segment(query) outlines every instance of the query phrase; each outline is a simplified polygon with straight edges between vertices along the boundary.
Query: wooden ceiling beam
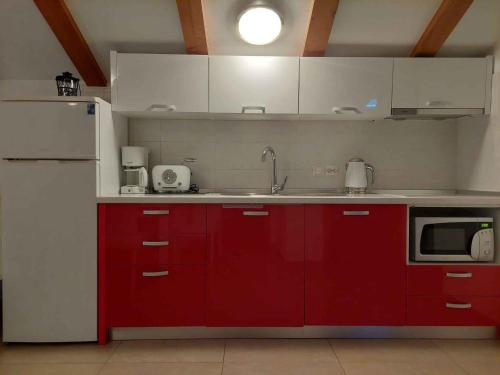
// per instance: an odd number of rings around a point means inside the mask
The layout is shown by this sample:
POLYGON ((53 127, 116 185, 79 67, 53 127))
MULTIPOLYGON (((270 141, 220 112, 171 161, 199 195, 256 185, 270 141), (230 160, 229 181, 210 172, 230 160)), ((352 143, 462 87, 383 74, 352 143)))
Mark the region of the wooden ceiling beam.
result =
POLYGON ((78 71, 81 77, 85 82, 87 86, 101 86, 103 87, 107 85, 107 81, 93 54, 78 27, 68 8, 63 0, 33 0, 48 24, 78 71))
POLYGON ((310 17, 302 56, 324 56, 328 44, 336 12, 339 4, 339 0, 313 0, 312 4, 310 17))
POLYGON ((188 54, 208 55, 208 46, 205 27, 204 16, 204 0, 176 0, 180 20, 184 39, 185 47, 188 54))
POLYGON ((443 0, 439 7, 412 51, 409 57, 434 57, 446 40, 462 18, 474 0, 443 0))

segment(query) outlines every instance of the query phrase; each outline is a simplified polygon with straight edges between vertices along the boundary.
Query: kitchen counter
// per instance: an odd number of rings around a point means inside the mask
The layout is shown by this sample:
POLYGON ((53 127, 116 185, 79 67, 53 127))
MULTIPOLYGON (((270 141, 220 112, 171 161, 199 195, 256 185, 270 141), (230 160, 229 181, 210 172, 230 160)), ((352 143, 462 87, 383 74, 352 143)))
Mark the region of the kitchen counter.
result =
POLYGON ((278 195, 271 195, 256 193, 235 192, 219 193, 179 194, 141 194, 101 196, 97 198, 97 203, 186 203, 241 204, 407 204, 411 206, 430 207, 500 207, 500 194, 475 192, 431 191, 410 190, 402 191, 394 191, 390 190, 361 195, 348 195, 320 192, 294 192, 278 195))

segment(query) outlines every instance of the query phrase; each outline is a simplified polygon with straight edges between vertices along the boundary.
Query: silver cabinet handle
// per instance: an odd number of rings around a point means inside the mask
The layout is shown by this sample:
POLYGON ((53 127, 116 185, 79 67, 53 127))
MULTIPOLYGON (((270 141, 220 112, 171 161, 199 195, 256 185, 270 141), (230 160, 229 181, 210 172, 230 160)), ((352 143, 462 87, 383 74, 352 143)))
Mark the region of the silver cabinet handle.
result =
POLYGON ((243 211, 243 215, 246 216, 269 216, 269 212, 267 211, 243 211))
POLYGON ((144 210, 143 213, 145 215, 169 215, 169 210, 144 210))
POLYGON ((343 114, 345 110, 346 111, 353 112, 357 114, 361 114, 362 112, 356 107, 349 107, 345 106, 347 107, 334 107, 332 108, 332 112, 336 114, 343 114))
POLYGON ((440 106, 451 105, 451 102, 442 100, 430 100, 426 102, 426 106, 431 107, 436 107, 440 106))
POLYGON ((150 112, 151 111, 156 112, 164 111, 169 112, 173 112, 176 110, 176 106, 174 105, 156 104, 154 104, 149 107, 150 112))
POLYGON ((446 275, 449 278, 470 278, 472 277, 472 273, 470 272, 461 273, 457 273, 447 272, 446 275))
POLYGON ((461 304, 453 303, 446 303, 446 307, 452 309, 470 309, 472 308, 472 304, 468 303, 461 304))
POLYGON ((370 211, 343 211, 343 215, 346 216, 368 216, 370 213, 370 211))
POLYGON ((256 111, 261 112, 259 113, 265 114, 266 108, 265 106, 242 106, 242 112, 240 113, 246 113, 248 112, 253 113, 256 111))
POLYGON ((169 241, 143 241, 143 246, 149 246, 154 247, 167 246, 169 245, 169 241))
POLYGON ((155 277, 168 276, 169 274, 169 272, 167 271, 160 271, 158 272, 142 272, 142 276, 145 277, 155 277))

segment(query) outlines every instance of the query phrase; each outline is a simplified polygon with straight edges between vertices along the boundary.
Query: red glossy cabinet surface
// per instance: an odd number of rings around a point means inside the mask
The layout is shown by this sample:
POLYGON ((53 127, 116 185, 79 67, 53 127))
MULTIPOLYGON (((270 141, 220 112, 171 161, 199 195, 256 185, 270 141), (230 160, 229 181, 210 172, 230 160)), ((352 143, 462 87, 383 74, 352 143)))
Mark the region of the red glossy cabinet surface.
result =
POLYGON ((173 266, 167 265, 145 266, 123 266, 117 265, 108 269, 107 296, 108 305, 107 312, 107 322, 110 327, 184 326, 205 325, 205 274, 204 266, 173 266))
POLYGON ((207 322, 209 326, 302 326, 304 322, 304 207, 299 205, 266 205, 262 206, 228 205, 212 205, 207 208, 208 238, 207 300, 207 322))
POLYGON ((432 296, 453 295, 494 296, 500 296, 500 267, 488 265, 416 265, 408 266, 407 277, 408 283, 408 295, 432 296))
POLYGON ((112 204, 107 206, 107 230, 109 235, 140 235, 146 240, 150 241, 163 239, 167 235, 172 233, 179 234, 183 234, 206 233, 206 216, 205 205, 188 204, 112 204))
POLYGON ((405 270, 407 210, 405 205, 308 205, 305 209, 306 295, 306 325, 401 325, 405 323, 406 293, 406 277, 405 270))
POLYGON ((206 248, 206 235, 179 235, 169 234, 157 239, 154 241, 144 240, 148 238, 144 236, 113 236, 108 238, 108 263, 112 265, 121 264, 135 264, 151 265, 166 264, 177 264, 182 265, 205 264, 206 248))
POLYGON ((408 325, 422 325, 427 326, 431 325, 442 326, 494 326, 500 324, 500 297, 464 296, 408 296, 408 325))

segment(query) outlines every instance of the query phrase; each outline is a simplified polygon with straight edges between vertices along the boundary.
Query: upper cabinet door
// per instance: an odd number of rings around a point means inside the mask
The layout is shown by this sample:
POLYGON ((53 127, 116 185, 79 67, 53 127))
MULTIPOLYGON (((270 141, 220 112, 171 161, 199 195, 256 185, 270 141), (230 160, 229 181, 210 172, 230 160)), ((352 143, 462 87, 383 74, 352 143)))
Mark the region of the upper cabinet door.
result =
POLYGON ((112 77, 113 105, 115 110, 136 111, 195 112, 208 112, 208 56, 152 54, 124 54, 118 53, 116 57, 115 77, 112 77))
POLYGON ((488 77, 488 60, 484 58, 396 58, 394 62, 394 76, 393 97, 392 104, 393 108, 485 108, 486 98, 486 89, 488 77))
POLYGON ((335 118, 382 118, 390 115, 391 103, 393 58, 316 58, 300 58, 300 114, 312 114, 331 115, 335 118))
POLYGON ((299 57, 240 56, 210 56, 210 112, 219 113, 256 113, 279 114, 298 114, 298 106, 299 57))

